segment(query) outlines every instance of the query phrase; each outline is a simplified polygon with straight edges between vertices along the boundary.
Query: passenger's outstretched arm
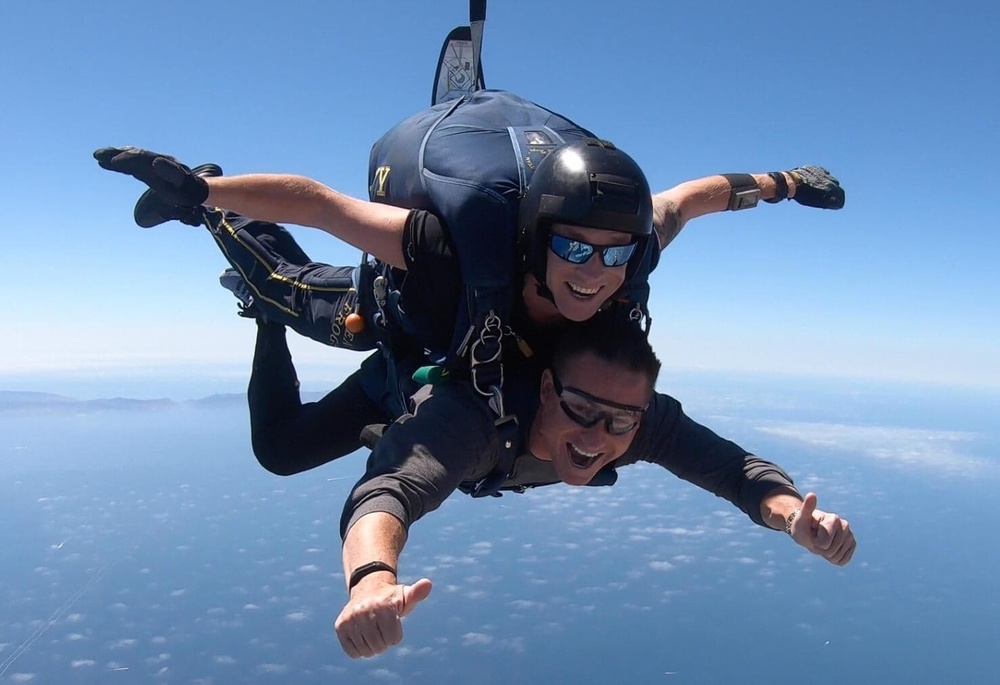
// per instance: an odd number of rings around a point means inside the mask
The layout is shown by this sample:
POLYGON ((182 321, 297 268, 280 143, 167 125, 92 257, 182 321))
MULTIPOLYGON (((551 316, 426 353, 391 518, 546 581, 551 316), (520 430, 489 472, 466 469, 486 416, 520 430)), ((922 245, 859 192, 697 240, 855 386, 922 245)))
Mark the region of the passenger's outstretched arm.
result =
MULTIPOLYGON (((411 524, 437 508, 464 481, 477 480, 495 469, 499 455, 499 436, 486 403, 478 401, 470 384, 456 382, 424 387, 412 398, 416 409, 384 431, 367 462, 365 475, 353 489, 344 508, 341 523, 345 575, 349 578, 358 568, 373 561, 382 561, 394 569, 411 524)), ((384 651, 402 639, 400 620, 431 592, 431 582, 424 578, 409 586, 399 584, 393 573, 379 571, 363 578, 350 592, 350 599, 337 621, 337 633, 346 653, 352 657, 373 655, 384 651)))
MULTIPOLYGON (((714 175, 682 183, 669 189, 653 195, 654 227, 657 233, 661 250, 665 248, 680 232, 688 221, 697 217, 731 209, 732 182, 725 175, 714 175)), ((751 177, 760 193, 759 200, 774 203, 784 199, 794 200, 800 204, 816 208, 839 209, 844 206, 845 194, 837 179, 822 167, 804 166, 788 171, 746 175, 751 177), (780 188, 776 176, 781 176, 788 191, 780 188)))
MULTIPOLYGON (((395 573, 387 570, 377 570, 364 575, 349 592, 351 597, 335 622, 337 636, 346 654, 352 658, 375 656, 398 644, 403 637, 401 619, 412 611, 418 603, 427 598, 432 588, 431 580, 424 578, 411 585, 398 584, 395 573)), ((407 536, 402 522, 391 514, 376 511, 360 517, 348 531, 344 539, 343 552, 344 573, 349 582, 353 573, 372 562, 381 562, 395 570, 407 536)))

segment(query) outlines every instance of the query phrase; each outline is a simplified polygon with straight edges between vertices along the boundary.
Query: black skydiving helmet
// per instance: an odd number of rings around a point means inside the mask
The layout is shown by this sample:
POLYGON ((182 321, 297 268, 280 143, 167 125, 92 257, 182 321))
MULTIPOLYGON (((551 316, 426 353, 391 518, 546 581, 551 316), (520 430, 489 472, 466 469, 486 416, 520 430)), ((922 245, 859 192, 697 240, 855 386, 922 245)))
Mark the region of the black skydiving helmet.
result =
POLYGON ((551 298, 545 283, 548 245, 552 224, 557 223, 621 232, 634 235, 638 244, 629 261, 626 273, 626 281, 639 267, 652 232, 653 214, 651 194, 645 175, 633 159, 609 142, 587 138, 558 148, 543 159, 534 172, 519 208, 519 250, 524 271, 535 276, 541 286, 539 292, 551 298))

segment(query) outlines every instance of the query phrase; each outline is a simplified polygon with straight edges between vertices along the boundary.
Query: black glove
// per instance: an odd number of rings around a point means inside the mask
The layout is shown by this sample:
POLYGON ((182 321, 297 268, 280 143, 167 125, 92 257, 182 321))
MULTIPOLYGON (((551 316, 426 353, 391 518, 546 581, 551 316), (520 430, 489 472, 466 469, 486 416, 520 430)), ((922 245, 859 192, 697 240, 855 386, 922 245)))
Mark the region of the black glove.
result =
POLYGON ((814 166, 802 166, 787 172, 796 183, 795 194, 791 199, 802 205, 810 207, 835 210, 843 208, 845 201, 845 192, 838 181, 827 169, 814 166))
POLYGON ((209 191, 207 182, 202 178, 194 174, 190 168, 182 164, 173 157, 132 147, 122 148, 102 148, 94 152, 94 157, 102 168, 131 176, 144 183, 167 202, 183 207, 197 207, 202 205, 208 197, 209 191))

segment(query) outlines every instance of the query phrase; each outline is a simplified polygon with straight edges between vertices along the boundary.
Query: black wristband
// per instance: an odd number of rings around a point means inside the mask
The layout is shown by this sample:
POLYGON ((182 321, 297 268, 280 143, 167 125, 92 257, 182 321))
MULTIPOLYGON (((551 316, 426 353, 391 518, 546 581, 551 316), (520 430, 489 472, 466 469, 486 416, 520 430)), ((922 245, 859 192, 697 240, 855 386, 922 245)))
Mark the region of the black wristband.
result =
POLYGON ((775 204, 787 199, 789 190, 787 181, 783 172, 769 172, 767 175, 775 181, 776 187, 775 197, 769 199, 765 199, 765 202, 775 204))
POLYGON ((355 569, 351 574, 348 587, 348 591, 352 590, 355 585, 368 575, 380 571, 387 571, 396 576, 396 569, 384 562, 380 561, 373 561, 362 565, 355 569))
POLYGON ((752 175, 746 174, 722 174, 730 184, 731 188, 728 206, 727 209, 733 211, 752 208, 757 205, 760 195, 760 191, 755 180, 752 175))

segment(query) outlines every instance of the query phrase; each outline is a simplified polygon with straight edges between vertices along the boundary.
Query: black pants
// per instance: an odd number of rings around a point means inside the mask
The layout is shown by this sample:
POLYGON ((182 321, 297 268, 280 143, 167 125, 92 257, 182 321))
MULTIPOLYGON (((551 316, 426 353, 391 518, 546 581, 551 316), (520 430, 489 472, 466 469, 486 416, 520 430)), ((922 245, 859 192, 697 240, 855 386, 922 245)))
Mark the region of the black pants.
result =
POLYGON ((258 330, 248 394, 253 452, 262 466, 277 475, 291 475, 319 466, 361 448, 360 434, 365 425, 391 422, 404 411, 406 400, 415 388, 410 376, 423 360, 419 350, 387 342, 387 336, 376 335, 374 316, 376 308, 371 286, 376 272, 370 267, 337 267, 312 262, 284 227, 219 210, 205 210, 205 222, 227 260, 240 273, 254 294, 258 330), (344 382, 317 402, 302 403, 297 376, 287 344, 285 326, 323 344, 355 350, 377 349, 344 382), (352 335, 343 325, 347 313, 358 312, 366 319, 365 331, 352 335))
MULTIPOLYGON (((363 378, 367 373, 378 381, 377 372, 372 372, 366 365, 346 378, 338 387, 316 402, 302 403, 296 374, 287 344, 285 326, 258 320, 257 338, 248 395, 253 451, 261 465, 276 475, 292 475, 321 465, 361 448, 360 433, 367 424, 391 422, 395 417, 369 395, 363 378)), ((368 359, 379 362, 380 351, 368 359)))
POLYGON ((372 320, 376 311, 372 284, 378 272, 372 265, 334 266, 312 262, 285 228, 276 224, 254 220, 229 212, 205 209, 205 220, 222 253, 251 289, 257 307, 266 320, 285 325, 304 336, 327 345, 354 350, 371 350, 377 346, 376 324, 372 320), (345 319, 351 313, 362 313, 366 320, 364 330, 356 334, 346 330, 345 319))

